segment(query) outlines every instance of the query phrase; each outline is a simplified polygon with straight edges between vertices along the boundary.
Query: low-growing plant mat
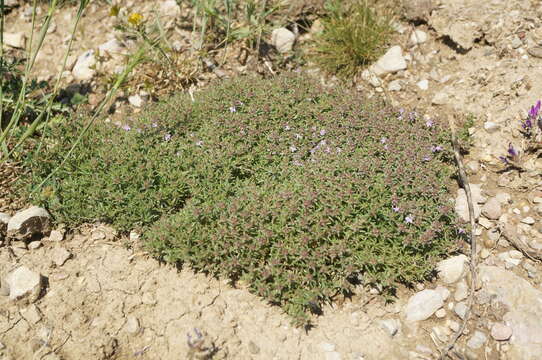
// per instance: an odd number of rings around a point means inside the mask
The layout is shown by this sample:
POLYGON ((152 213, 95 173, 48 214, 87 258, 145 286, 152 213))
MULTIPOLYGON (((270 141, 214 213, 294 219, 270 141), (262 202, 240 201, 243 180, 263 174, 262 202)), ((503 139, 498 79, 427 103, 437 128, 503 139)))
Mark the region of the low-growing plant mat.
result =
MULTIPOLYGON (((414 113, 393 109, 380 102, 369 102, 358 93, 345 90, 325 89, 302 75, 289 75, 267 80, 251 77, 223 82, 194 95, 195 101, 185 94, 170 98, 151 108, 139 119, 129 119, 123 124, 102 123, 95 125, 56 174, 34 195, 34 199, 49 208, 58 221, 73 225, 96 220, 109 222, 121 230, 141 229, 149 249, 159 258, 171 263, 188 264, 196 270, 243 281, 251 291, 280 306, 299 324, 308 323, 310 310, 317 312, 322 303, 350 290, 353 279, 378 283, 388 290, 398 283, 418 281, 427 277, 440 257, 455 248, 455 219, 448 202, 448 189, 454 170, 449 147, 449 131, 436 120, 422 119, 414 113)), ((39 184, 61 162, 82 127, 80 121, 56 125, 52 132, 54 140, 28 164, 33 173, 32 184, 39 184)))

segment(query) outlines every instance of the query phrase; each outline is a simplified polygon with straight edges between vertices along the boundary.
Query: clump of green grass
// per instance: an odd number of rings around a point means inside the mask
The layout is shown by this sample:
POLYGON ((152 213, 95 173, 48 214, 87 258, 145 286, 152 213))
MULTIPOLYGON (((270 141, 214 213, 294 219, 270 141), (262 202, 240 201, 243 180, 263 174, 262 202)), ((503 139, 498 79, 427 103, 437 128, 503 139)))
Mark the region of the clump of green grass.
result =
POLYGON ((390 291, 397 282, 412 282, 424 279, 441 256, 449 252, 455 241, 455 219, 447 202, 448 188, 452 174, 447 128, 436 121, 422 120, 414 113, 394 110, 379 102, 369 103, 354 92, 323 89, 316 83, 302 76, 283 76, 270 80, 243 78, 223 83, 196 94, 194 103, 185 93, 152 107, 141 117, 116 124, 96 123, 74 149, 80 121, 53 126, 52 142, 27 165, 32 171, 32 185, 44 184, 42 191, 34 193, 34 200, 49 208, 58 220, 72 226, 91 220, 108 221, 124 232, 139 226, 148 247, 158 258, 171 263, 189 265, 197 270, 242 281, 251 291, 280 306, 299 324, 307 324, 310 310, 315 311, 338 294, 351 290, 350 280, 361 277, 365 283, 378 283, 390 291), (66 158, 68 148, 74 151, 66 158))
POLYGON ((322 19, 324 29, 317 37, 314 58, 318 65, 330 72, 345 77, 353 76, 360 68, 373 62, 382 54, 392 32, 389 22, 389 17, 376 14, 369 5, 367 0, 358 0, 348 1, 334 0, 327 3, 327 16, 322 19))

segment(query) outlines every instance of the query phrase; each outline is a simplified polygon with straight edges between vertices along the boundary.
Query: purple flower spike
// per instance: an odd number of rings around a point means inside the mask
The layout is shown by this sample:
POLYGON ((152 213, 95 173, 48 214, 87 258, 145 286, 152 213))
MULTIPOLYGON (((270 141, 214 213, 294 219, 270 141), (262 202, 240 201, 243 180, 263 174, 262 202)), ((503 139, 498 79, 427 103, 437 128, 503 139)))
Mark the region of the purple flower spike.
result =
POLYGON ((531 116, 529 116, 522 125, 523 129, 527 131, 530 131, 532 128, 532 120, 531 116))
POLYGON ((512 143, 509 143, 508 153, 513 159, 518 157, 519 156, 519 152, 513 147, 512 143))
POLYGON ((539 113, 541 106, 541 102, 542 101, 538 100, 535 106, 531 107, 530 111, 529 112, 529 117, 533 119, 537 117, 539 113))

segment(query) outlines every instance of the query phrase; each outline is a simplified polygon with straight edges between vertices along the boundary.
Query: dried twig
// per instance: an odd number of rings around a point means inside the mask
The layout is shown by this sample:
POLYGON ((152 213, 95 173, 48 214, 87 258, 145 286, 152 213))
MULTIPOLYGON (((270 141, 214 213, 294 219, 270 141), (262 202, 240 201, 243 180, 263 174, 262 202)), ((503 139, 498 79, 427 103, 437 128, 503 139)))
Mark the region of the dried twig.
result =
POLYGON ((449 356, 449 352, 451 351, 462 334, 466 326, 469 319, 474 300, 474 294, 476 287, 477 278, 476 249, 476 241, 475 237, 476 223, 474 213, 474 207, 472 195, 468 180, 462 161, 459 144, 457 139, 454 119, 449 116, 448 120, 451 131, 453 149, 455 158, 458 168, 459 177, 465 191, 467 198, 470 222, 471 227, 469 236, 471 248, 470 257, 470 267, 471 275, 470 290, 466 312, 460 327, 451 340, 441 351, 440 359, 442 360, 449 356))

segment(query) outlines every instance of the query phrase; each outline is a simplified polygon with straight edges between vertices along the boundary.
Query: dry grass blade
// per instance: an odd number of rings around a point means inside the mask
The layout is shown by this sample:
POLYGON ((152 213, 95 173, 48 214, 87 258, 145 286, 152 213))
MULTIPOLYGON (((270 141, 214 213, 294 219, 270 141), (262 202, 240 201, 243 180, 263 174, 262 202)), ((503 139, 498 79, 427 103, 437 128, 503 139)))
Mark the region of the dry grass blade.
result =
MULTIPOLYGON (((467 308, 466 312, 460 327, 451 340, 441 351, 440 359, 442 360, 449 356, 450 351, 453 349, 456 343, 463 333, 469 319, 474 299, 474 293, 476 288, 477 276, 476 247, 475 230, 476 232, 476 222, 474 212, 474 206, 472 194, 466 173, 464 168, 460 151, 460 147, 457 139, 455 123, 455 119, 450 116, 448 120, 451 132, 454 155, 458 168, 459 178, 466 193, 468 205, 470 223, 471 227, 469 235, 471 248, 470 259, 470 268, 471 274, 470 289, 467 308)), ((454 350, 453 352, 457 357, 457 354, 454 350)))

